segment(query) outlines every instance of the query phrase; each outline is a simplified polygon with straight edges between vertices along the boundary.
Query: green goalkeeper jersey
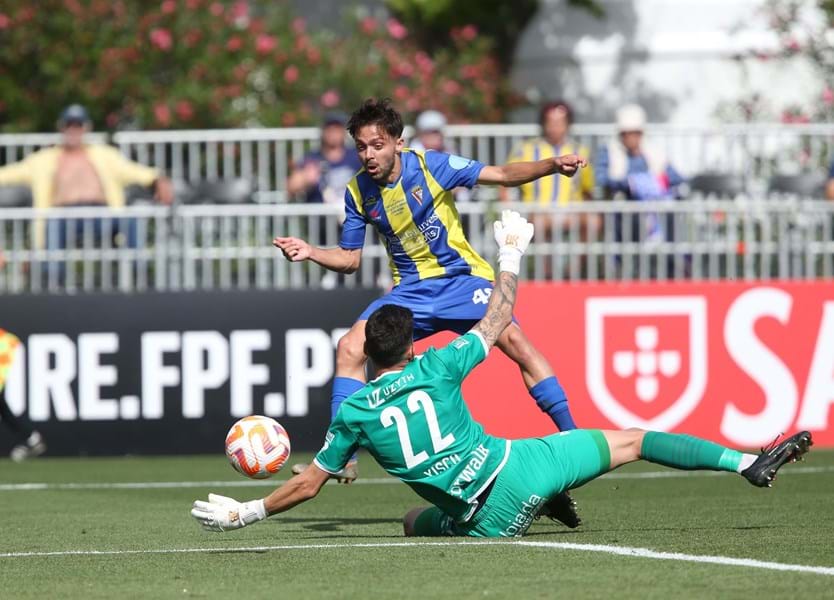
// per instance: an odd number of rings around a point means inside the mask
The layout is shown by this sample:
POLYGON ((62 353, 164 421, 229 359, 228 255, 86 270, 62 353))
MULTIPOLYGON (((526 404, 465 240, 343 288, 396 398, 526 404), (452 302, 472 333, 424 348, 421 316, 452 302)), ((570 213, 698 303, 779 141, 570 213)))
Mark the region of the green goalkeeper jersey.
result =
POLYGON ((488 348, 479 333, 471 331, 438 350, 430 349, 407 364, 403 370, 388 372, 370 382, 343 402, 326 435, 324 446, 315 457, 314 463, 325 472, 335 473, 342 469, 359 446, 366 448, 387 472, 408 484, 416 493, 460 522, 468 520, 477 508, 477 499, 504 466, 510 451, 510 441, 486 435, 482 426, 473 420, 462 398, 461 385, 467 374, 487 356, 488 348))

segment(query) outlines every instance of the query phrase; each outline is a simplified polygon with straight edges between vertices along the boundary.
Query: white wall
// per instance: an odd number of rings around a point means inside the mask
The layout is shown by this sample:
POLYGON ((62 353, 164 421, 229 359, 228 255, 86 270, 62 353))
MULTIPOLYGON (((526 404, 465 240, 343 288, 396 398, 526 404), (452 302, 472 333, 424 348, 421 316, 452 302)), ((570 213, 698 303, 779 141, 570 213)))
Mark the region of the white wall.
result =
MULTIPOLYGON (((766 100, 772 118, 778 119, 780 107, 787 103, 808 101, 820 88, 810 67, 797 58, 788 62, 739 57, 755 49, 764 50, 777 48, 778 39, 768 30, 767 21, 760 9, 765 0, 600 0, 608 15, 600 21, 580 10, 568 8, 566 0, 542 0, 542 7, 525 32, 517 49, 513 78, 514 86, 534 103, 554 97, 563 97, 572 103, 581 120, 609 121, 620 103, 638 101, 648 110, 650 121, 697 125, 715 122, 717 104, 758 90, 766 100)), ((517 119, 531 120, 533 110, 520 110, 517 119)))

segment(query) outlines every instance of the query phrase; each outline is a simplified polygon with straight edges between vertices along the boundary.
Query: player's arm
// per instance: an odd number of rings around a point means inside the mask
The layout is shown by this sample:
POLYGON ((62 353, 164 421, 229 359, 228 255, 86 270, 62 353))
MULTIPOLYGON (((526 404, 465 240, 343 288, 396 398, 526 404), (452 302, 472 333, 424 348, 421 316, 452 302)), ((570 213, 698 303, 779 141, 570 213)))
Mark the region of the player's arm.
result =
POLYGON ((347 274, 354 273, 360 266, 367 222, 364 216, 359 212, 358 203, 354 198, 349 186, 345 193, 345 220, 343 224, 339 247, 327 249, 313 246, 301 239, 294 237, 275 237, 272 244, 282 250, 286 259, 295 262, 310 260, 330 270, 347 274))
POLYGON ((533 224, 528 222, 515 211, 504 210, 500 221, 494 222, 494 235, 499 248, 499 272, 484 316, 471 330, 478 332, 489 349, 495 344, 502 331, 511 323, 517 292, 517 282, 522 257, 533 236, 533 224))
POLYGON ((300 474, 293 477, 265 498, 246 502, 239 502, 231 498, 209 493, 208 502, 198 500, 193 503, 191 514, 207 531, 220 532, 242 528, 267 518, 267 516, 283 512, 316 496, 330 475, 312 464, 300 474))
POLYGON ((304 240, 294 237, 278 237, 274 238, 273 245, 281 249, 285 258, 292 262, 300 262, 306 260, 310 260, 330 270, 347 274, 354 273, 360 266, 362 248, 322 248, 311 245, 304 240))
POLYGON ((510 187, 522 185, 543 177, 555 174, 559 174, 571 177, 582 167, 587 166, 587 160, 580 156, 572 154, 534 161, 514 162, 499 166, 495 165, 483 166, 476 182, 482 184, 500 185, 510 187))

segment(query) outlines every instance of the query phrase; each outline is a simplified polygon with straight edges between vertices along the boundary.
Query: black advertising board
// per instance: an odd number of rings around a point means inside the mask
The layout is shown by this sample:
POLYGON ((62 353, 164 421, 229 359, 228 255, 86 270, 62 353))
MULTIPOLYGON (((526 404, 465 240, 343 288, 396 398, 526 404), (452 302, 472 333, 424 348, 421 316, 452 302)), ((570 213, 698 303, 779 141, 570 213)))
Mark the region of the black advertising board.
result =
MULTIPOLYGON (((279 420, 289 432, 295 450, 318 450, 330 417, 329 393, 335 366, 335 343, 378 292, 374 290, 336 290, 332 291, 258 291, 32 296, 0 296, 0 327, 19 335, 23 345, 16 355, 6 387, 6 398, 14 413, 22 413, 46 436, 50 455, 107 455, 201 453, 222 451, 226 431, 237 418, 251 414, 267 414, 279 420)), ((7 453, 12 444, 7 430, 0 428, 0 453, 7 453)))

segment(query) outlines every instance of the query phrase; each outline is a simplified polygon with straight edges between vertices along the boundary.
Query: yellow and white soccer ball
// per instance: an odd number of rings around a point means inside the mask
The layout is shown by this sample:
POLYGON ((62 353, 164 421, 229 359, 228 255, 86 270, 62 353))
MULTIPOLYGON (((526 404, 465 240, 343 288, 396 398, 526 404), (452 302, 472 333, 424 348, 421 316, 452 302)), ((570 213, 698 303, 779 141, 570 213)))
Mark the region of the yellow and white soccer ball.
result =
POLYGON ((245 476, 256 479, 265 479, 275 474, 283 467, 290 455, 290 441, 286 430, 275 420, 265 416, 256 415, 242 418, 233 425, 226 436, 225 445, 226 454, 233 468, 245 476))

